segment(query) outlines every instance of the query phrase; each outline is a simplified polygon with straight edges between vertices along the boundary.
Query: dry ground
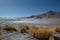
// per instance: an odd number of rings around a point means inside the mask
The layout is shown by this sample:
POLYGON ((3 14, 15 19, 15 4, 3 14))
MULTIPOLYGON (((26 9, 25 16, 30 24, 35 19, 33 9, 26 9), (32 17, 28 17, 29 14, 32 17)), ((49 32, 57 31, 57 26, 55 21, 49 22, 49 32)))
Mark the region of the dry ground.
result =
MULTIPOLYGON (((19 32, 20 30, 19 31, 19 26, 17 27, 14 25, 17 31, 18 32, 14 31, 6 31, 2 29, 4 28, 3 26, 0 30, 1 35, 0 36, 0 40, 38 40, 35 38, 30 37, 30 35, 28 34, 23 34, 19 32)), ((53 25, 41 26, 38 27, 34 25, 32 26, 32 25, 27 27, 31 28, 30 27, 36 28, 35 27, 38 29, 39 28, 44 28, 49 30, 47 31, 52 31, 54 33, 58 33, 56 32, 57 28, 56 30, 57 27, 60 28, 60 25, 53 25)), ((60 30, 58 30, 59 35, 60 33, 59 34, 60 30)), ((25 24, 25 26, 26 26, 26 25, 25 24)), ((24 27, 23 26, 23 28, 24 28, 24 27)), ((26 28, 25 27, 25 29, 26 29, 26 28)), ((32 31, 33 31, 33 30, 32 29, 32 31)), ((35 32, 36 32, 36 31, 35 30, 35 32)))

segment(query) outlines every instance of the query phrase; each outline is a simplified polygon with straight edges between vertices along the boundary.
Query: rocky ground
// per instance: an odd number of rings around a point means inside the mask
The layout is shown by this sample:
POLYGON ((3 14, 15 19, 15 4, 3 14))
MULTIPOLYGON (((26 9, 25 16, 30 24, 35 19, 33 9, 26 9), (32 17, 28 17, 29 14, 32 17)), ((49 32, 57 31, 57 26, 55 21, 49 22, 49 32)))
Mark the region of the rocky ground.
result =
POLYGON ((1 36, 3 40, 37 40, 34 38, 32 38, 28 35, 30 34, 23 34, 19 32, 15 32, 13 31, 9 32, 3 31, 2 33, 1 31, 1 36))

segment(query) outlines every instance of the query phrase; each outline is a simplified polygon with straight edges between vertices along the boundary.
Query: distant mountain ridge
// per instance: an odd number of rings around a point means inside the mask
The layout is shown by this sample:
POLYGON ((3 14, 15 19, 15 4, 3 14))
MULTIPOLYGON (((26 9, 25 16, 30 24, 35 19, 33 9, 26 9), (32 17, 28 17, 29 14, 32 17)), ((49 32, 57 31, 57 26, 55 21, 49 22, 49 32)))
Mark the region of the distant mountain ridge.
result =
POLYGON ((28 17, 0 17, 0 21, 18 21, 25 20, 29 20, 29 18, 33 18, 31 19, 37 18, 35 19, 40 18, 60 18, 60 12, 53 11, 49 11, 45 13, 43 13, 38 15, 37 13, 37 15, 33 15, 28 17))
POLYGON ((33 15, 27 18, 60 18, 60 12, 52 11, 48 11, 48 12, 38 15, 33 15))

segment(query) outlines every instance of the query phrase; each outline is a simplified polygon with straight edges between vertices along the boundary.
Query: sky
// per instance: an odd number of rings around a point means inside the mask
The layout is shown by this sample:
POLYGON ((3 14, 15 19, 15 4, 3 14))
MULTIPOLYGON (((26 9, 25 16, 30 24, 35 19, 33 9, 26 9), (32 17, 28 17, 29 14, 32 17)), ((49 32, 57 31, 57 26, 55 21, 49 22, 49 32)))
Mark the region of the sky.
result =
POLYGON ((51 10, 53 11, 57 11, 60 12, 60 0, 0 0, 0 17, 25 17, 38 14, 41 14, 51 10))

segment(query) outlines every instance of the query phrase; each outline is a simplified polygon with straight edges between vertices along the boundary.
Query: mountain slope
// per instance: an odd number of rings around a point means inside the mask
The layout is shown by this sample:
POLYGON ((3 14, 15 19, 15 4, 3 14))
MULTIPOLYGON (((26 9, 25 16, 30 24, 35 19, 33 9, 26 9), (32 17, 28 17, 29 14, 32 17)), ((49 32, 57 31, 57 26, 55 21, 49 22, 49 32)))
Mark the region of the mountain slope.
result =
POLYGON ((33 15, 27 18, 60 18, 60 12, 50 11, 47 12, 40 15, 33 15))

